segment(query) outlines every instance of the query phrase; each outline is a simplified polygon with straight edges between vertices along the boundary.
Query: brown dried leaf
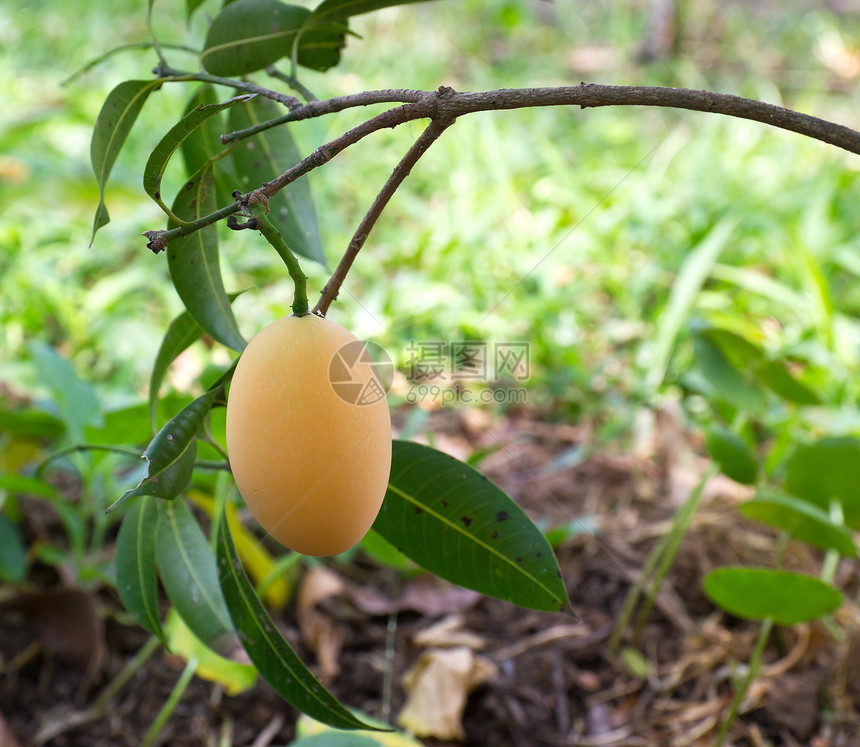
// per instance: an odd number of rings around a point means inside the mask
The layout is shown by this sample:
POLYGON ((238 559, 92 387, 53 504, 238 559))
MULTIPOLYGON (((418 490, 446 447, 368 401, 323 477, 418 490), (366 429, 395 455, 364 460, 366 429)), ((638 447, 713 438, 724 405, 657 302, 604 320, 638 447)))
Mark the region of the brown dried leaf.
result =
POLYGON ((316 654, 320 669, 320 676, 323 681, 331 681, 340 671, 339 660, 344 638, 344 628, 317 606, 327 599, 343 594, 346 588, 342 579, 333 571, 321 565, 305 574, 298 592, 297 611, 299 626, 302 638, 311 650, 316 654))
POLYGON ((413 635, 413 643, 417 646, 427 648, 439 648, 464 647, 477 651, 486 647, 487 641, 476 633, 463 629, 464 620, 461 614, 452 614, 435 624, 425 628, 413 635))
POLYGON ((466 646, 450 649, 434 649, 425 651, 403 677, 403 684, 409 695, 406 704, 398 716, 398 724, 416 736, 448 740, 463 739, 465 735, 461 719, 465 708, 467 695, 477 686, 495 676, 497 669, 488 659, 477 656, 466 646))
POLYGON ((448 584, 428 575, 419 577, 407 584, 399 598, 391 599, 375 589, 368 587, 355 587, 348 589, 350 598, 357 608, 368 615, 379 616, 406 610, 416 611, 428 617, 435 617, 464 611, 474 606, 481 598, 481 593, 448 584))

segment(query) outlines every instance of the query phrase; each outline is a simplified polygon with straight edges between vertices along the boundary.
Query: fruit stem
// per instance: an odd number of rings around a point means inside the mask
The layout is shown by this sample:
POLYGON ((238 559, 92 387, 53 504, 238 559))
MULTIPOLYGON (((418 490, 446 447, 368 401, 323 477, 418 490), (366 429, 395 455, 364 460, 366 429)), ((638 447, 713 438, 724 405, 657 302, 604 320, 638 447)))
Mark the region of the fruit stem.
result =
POLYGON ((307 294, 307 277, 303 272, 295 256, 287 246, 280 232, 276 229, 267 216, 268 210, 267 200, 263 199, 255 205, 249 199, 249 213, 257 222, 256 226, 284 261, 295 286, 295 290, 292 308, 294 316, 300 317, 309 314, 309 306, 307 294))

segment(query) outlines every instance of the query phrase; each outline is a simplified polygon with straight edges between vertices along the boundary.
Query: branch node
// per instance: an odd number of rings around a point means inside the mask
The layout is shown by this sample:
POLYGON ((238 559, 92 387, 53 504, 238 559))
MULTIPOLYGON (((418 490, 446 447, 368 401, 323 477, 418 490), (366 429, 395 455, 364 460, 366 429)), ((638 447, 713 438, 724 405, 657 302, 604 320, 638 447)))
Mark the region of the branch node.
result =
POLYGON ((164 236, 165 231, 155 230, 144 231, 142 235, 148 239, 147 247, 155 254, 158 254, 166 249, 168 243, 164 236))
POLYGON ((249 229, 252 230, 260 230, 260 222, 256 217, 252 217, 247 221, 240 224, 235 215, 232 215, 227 218, 227 227, 232 230, 236 231, 249 229))

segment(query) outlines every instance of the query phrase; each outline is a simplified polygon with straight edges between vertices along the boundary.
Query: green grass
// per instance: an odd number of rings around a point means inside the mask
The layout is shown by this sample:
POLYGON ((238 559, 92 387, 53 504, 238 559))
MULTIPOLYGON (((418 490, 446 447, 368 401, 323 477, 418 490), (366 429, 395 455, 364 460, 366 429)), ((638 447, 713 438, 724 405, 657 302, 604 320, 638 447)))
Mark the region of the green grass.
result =
MULTIPOLYGON (((702 315, 738 320, 764 330, 768 345, 789 349, 831 371, 833 402, 851 403, 857 392, 850 375, 860 340, 856 219, 857 160, 825 145, 749 122, 691 112, 562 108, 474 115, 461 120, 422 158, 372 234, 329 317, 379 341, 402 362, 410 340, 532 340, 531 403, 560 416, 601 415, 610 434, 626 431, 635 403, 654 394, 641 386, 651 368, 672 285, 690 252, 726 220, 735 225, 701 291, 676 321, 681 346, 667 360, 667 379, 674 382, 690 363, 683 316, 702 315)), ((141 396, 165 325, 181 308, 167 278, 165 262, 147 251, 139 232, 162 225, 162 216, 141 190, 141 174, 148 152, 177 117, 188 90, 168 85, 149 102, 112 174, 106 195, 113 220, 88 247, 97 189, 89 167, 89 133, 109 88, 129 77, 148 78, 153 53, 125 52, 63 89, 61 79, 112 45, 146 40, 144 3, 30 4, 14 2, 0 11, 0 93, 13 104, 0 113, 0 203, 0 380, 22 395, 34 389, 26 343, 38 338, 58 347, 111 403, 141 396)), ((642 67, 633 58, 645 25, 638 3, 558 4, 467 0, 395 9, 359 18, 340 67, 325 75, 310 72, 303 81, 320 97, 376 88, 453 86, 460 90, 596 82, 694 86, 758 97, 858 126, 851 104, 856 79, 841 77, 820 60, 849 55, 857 20, 797 4, 780 4, 751 17, 742 5, 697 4, 679 59, 642 67), (581 70, 583 58, 604 62, 600 69, 581 70)), ((420 122, 369 137, 311 176, 327 255, 332 266, 390 170, 420 132, 420 122)), ((231 234, 222 243, 227 290, 252 288, 235 303, 240 326, 247 335, 288 310, 292 291, 276 255, 256 236, 231 234)), ((304 152, 365 119, 370 111, 354 110, 294 127, 304 152)), ((161 0, 155 4, 156 27, 166 41, 187 41, 180 3, 161 0)), ((327 276, 307 263, 312 301, 327 276)), ((187 36, 198 45, 205 19, 200 13, 187 36)), ((194 67, 194 60, 176 51, 174 65, 194 67)))

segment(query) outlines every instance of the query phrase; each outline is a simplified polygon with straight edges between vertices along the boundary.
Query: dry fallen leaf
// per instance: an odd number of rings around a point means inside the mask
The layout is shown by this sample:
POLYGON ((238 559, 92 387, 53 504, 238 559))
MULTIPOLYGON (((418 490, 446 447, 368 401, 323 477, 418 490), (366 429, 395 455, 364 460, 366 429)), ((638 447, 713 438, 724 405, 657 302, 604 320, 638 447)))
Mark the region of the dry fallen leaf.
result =
POLYGON ((467 646, 448 649, 433 649, 425 651, 403 677, 403 684, 408 693, 408 700, 398 716, 398 724, 416 736, 445 740, 464 739, 465 733, 461 721, 468 693, 494 676, 498 668, 485 658, 477 656, 467 646))
POLYGON ((407 583, 398 599, 391 599, 381 592, 369 586, 354 586, 348 589, 349 596, 354 605, 365 614, 377 616, 408 610, 417 612, 427 617, 436 617, 466 610, 474 606, 483 597, 479 592, 456 586, 428 575, 419 577, 407 583))
POLYGON ((309 571, 302 580, 297 599, 297 615, 302 638, 316 655, 320 666, 320 676, 323 681, 330 681, 340 672, 339 659, 344 637, 343 628, 317 606, 328 598, 342 594, 346 586, 338 574, 323 565, 309 571))
POLYGON ((461 646, 476 650, 482 650, 487 644, 485 639, 473 632, 464 629, 464 620, 461 614, 452 614, 438 622, 417 632, 413 637, 413 643, 417 646, 424 648, 445 648, 461 646))

